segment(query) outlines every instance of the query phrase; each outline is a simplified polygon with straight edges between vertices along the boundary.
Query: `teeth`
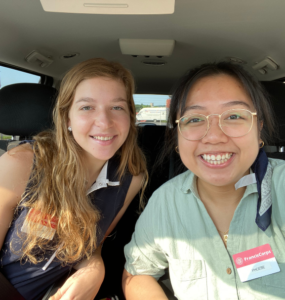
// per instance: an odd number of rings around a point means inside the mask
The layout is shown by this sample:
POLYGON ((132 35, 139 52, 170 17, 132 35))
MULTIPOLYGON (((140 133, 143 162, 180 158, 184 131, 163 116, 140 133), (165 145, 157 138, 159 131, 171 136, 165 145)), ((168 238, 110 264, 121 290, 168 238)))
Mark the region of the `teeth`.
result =
POLYGON ((225 153, 227 154, 217 155, 218 156, 213 155, 203 154, 202 157, 203 159, 211 164, 218 165, 225 163, 232 155, 232 153, 225 153))
POLYGON ((93 136, 94 139, 105 141, 110 140, 114 137, 113 136, 107 137, 97 136, 93 136))

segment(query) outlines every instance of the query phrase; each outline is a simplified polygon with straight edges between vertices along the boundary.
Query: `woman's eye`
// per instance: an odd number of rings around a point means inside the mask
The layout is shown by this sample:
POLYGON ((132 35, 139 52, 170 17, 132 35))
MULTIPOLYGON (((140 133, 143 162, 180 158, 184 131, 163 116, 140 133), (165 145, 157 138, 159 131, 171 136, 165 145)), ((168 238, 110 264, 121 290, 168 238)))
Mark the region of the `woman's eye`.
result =
POLYGON ((186 118, 182 118, 181 121, 181 125, 185 126, 190 125, 190 126, 193 125, 199 125, 197 124, 201 125, 204 120, 202 118, 198 117, 190 117, 186 118))
POLYGON ((228 119, 233 120, 239 119, 242 117, 240 115, 234 114, 232 116, 231 114, 228 118, 228 119))
POLYGON ((193 118, 188 121, 192 122, 199 122, 202 120, 199 118, 193 118))
POLYGON ((204 120, 200 119, 202 118, 197 118, 193 117, 195 118, 189 118, 186 123, 186 124, 193 123, 198 123, 204 120))
POLYGON ((80 109, 86 111, 91 110, 91 107, 89 106, 85 106, 80 109))
POLYGON ((123 108, 118 106, 113 107, 114 110, 123 110, 123 108))

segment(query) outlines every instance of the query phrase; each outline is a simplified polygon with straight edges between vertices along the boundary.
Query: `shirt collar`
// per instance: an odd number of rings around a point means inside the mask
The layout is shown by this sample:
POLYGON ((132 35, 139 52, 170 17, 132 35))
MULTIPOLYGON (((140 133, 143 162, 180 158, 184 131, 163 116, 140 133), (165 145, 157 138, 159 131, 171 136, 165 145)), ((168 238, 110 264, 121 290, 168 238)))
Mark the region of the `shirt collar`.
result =
POLYGON ((120 185, 120 181, 109 181, 108 177, 107 179, 108 162, 108 160, 104 165, 94 184, 88 189, 87 194, 87 195, 94 191, 102 188, 106 188, 108 185, 111 186, 118 186, 120 185))
MULTIPOLYGON (((200 198, 197 189, 197 176, 189 170, 185 172, 185 177, 183 181, 182 182, 181 189, 183 193, 188 193, 192 192, 197 198, 200 198)), ((244 198, 250 194, 259 192, 258 191, 256 182, 251 184, 247 185, 246 190, 243 196, 243 198, 244 198)), ((252 173, 252 171, 250 168, 250 173, 252 173)))
POLYGON ((194 173, 193 173, 189 170, 185 172, 184 182, 183 180, 182 183, 181 189, 183 192, 184 193, 188 193, 192 192, 195 196, 198 196, 197 188, 196 186, 196 182, 197 178, 194 173))

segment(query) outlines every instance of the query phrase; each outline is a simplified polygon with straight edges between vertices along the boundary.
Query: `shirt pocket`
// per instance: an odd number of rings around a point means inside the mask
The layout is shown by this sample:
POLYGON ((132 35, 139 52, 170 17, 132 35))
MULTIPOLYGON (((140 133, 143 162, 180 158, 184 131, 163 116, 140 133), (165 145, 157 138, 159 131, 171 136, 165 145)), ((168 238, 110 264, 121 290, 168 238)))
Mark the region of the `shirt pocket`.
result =
POLYGON ((200 300, 208 299, 207 294, 207 282, 206 275, 205 264, 203 260, 191 260, 169 259, 169 269, 170 277, 175 294, 175 296, 180 300, 185 299, 202 299, 200 300))
MULTIPOLYGON (((263 284, 269 287, 273 287, 283 289, 285 290, 285 263, 278 263, 280 270, 280 272, 279 272, 265 276, 262 277, 262 284, 263 284)), ((285 294, 285 291, 284 292, 285 294)))

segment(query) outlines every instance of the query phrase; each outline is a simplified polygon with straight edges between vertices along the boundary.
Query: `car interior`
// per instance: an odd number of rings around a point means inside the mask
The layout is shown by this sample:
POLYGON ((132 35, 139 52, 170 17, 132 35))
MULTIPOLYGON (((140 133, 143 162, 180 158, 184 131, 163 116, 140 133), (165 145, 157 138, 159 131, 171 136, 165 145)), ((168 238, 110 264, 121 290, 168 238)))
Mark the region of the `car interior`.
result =
MULTIPOLYGON (((165 100, 156 103, 156 96, 164 95, 166 99, 171 98, 171 91, 177 80, 188 70, 203 63, 217 61, 229 61, 241 65, 262 83, 267 92, 273 108, 279 129, 279 138, 265 147, 268 157, 285 159, 285 57, 284 20, 285 2, 280 0, 242 0, 238 1, 218 0, 149 0, 141 1, 129 0, 123 1, 91 0, 87 3, 81 0, 29 0, 8 0, 0 3, 0 155, 6 152, 15 140, 32 139, 33 135, 52 126, 52 111, 61 80, 66 72, 76 64, 90 58, 99 57, 118 62, 131 71, 135 79, 136 87, 135 95, 145 95, 149 102, 148 106, 166 106, 165 100), (34 81, 19 78, 12 74, 9 78, 16 78, 13 82, 7 83, 6 70, 23 73, 35 77, 34 81)), ((95 299, 101 299, 115 295, 120 299, 125 299, 121 285, 121 280, 125 260, 123 251, 124 245, 129 242, 139 215, 139 195, 137 195, 111 235, 105 240, 102 251, 106 272, 105 279, 95 299)), ((175 151, 165 160, 157 164, 163 147, 166 126, 165 122, 158 124, 151 119, 138 124, 138 142, 146 157, 150 179, 145 195, 146 201, 158 187, 184 170, 178 155, 175 151)), ((21 299, 1 274, 0 267, 0 289, 7 292, 7 299, 21 299)), ((169 299, 176 299, 171 290, 167 272, 160 282, 169 299)))

